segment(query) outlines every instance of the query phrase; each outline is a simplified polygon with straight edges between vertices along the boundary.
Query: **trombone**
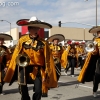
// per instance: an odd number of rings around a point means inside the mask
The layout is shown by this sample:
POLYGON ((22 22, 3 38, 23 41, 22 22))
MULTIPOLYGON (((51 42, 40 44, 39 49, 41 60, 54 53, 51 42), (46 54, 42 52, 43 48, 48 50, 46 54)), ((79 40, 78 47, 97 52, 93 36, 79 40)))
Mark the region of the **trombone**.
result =
POLYGON ((22 85, 26 85, 26 72, 25 74, 26 70, 25 68, 29 65, 30 59, 26 54, 19 54, 16 59, 16 63, 18 66, 18 84, 22 85), (20 68, 22 68, 23 72, 23 73, 20 72, 20 68))
POLYGON ((55 66, 55 69, 59 76, 61 75, 61 72, 58 68, 56 64, 58 64, 60 61, 60 59, 56 57, 57 58, 53 57, 55 66))

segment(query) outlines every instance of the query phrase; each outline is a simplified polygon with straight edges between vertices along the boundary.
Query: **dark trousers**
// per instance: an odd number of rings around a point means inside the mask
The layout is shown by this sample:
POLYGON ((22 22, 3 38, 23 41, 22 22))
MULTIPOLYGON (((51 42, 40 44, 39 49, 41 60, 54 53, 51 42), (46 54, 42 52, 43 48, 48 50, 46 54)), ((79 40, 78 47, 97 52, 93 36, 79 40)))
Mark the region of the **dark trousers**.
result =
MULTIPOLYGON (((32 97, 32 100, 40 100, 41 99, 42 91, 42 83, 40 78, 38 76, 34 81, 34 85, 33 89, 34 93, 32 97)), ((19 91, 21 94, 21 100, 31 100, 28 92, 28 88, 27 85, 19 85, 19 91)))
POLYGON ((55 67, 56 69, 57 81, 59 80, 61 72, 61 64, 59 63, 57 63, 55 67))
POLYGON ((3 87, 2 83, 0 83, 0 95, 2 93, 3 87))
POLYGON ((71 69, 71 75, 74 75, 74 69, 76 65, 76 58, 72 57, 68 57, 68 66, 66 68, 66 73, 69 69, 70 67, 71 69))
MULTIPOLYGON (((26 82, 27 84, 25 85, 19 85, 19 91, 21 95, 21 100, 30 100, 30 95, 29 97, 28 88, 27 86, 28 82, 30 84, 34 84, 34 85, 33 89, 34 93, 32 97, 32 100, 40 100, 42 95, 42 81, 40 73, 40 72, 39 70, 35 80, 32 80, 30 76, 29 78, 29 74, 31 70, 32 72, 32 68, 30 71, 30 69, 26 69, 26 75, 25 73, 26 77, 26 82)), ((22 75, 21 77, 23 77, 23 73, 23 70, 20 70, 20 74, 21 73, 20 75, 22 75)), ((29 68, 29 67, 28 66, 28 68, 29 68)), ((22 78, 22 80, 23 80, 23 79, 22 78)))
POLYGON ((81 70, 84 64, 85 59, 82 59, 82 57, 78 57, 78 58, 79 63, 81 70))
POLYGON ((97 92, 99 83, 100 83, 100 74, 95 73, 94 79, 93 82, 93 92, 97 92))
POLYGON ((1 71, 1 76, 0 89, 0 95, 2 93, 3 89, 4 81, 3 81, 5 74, 4 70, 1 71))

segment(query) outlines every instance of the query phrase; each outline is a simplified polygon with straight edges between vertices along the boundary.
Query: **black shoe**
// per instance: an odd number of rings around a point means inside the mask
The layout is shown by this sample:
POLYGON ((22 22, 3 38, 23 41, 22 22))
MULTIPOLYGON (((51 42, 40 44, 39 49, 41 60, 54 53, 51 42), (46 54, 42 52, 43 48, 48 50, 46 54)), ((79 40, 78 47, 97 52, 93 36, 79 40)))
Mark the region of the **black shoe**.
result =
POLYGON ((48 94, 46 93, 42 93, 42 97, 48 97, 48 94))

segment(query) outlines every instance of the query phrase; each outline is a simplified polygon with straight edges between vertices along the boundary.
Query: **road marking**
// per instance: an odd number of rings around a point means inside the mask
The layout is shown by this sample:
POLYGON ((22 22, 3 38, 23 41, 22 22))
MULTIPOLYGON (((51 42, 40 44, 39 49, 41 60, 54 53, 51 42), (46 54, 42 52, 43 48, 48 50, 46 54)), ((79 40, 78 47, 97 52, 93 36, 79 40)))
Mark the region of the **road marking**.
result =
MULTIPOLYGON (((89 86, 83 85, 79 85, 79 86, 92 89, 94 88, 89 86)), ((98 90, 100 90, 99 88, 98 90)))
MULTIPOLYGON (((84 85, 76 84, 77 89, 79 86, 81 87, 90 88, 88 89, 93 89, 93 87, 88 86, 84 85)), ((74 84, 70 82, 71 83, 67 82, 69 83, 62 81, 58 81, 58 84, 60 82, 68 84, 74 84)), ((100 89, 98 89, 99 90, 100 92, 100 89)))

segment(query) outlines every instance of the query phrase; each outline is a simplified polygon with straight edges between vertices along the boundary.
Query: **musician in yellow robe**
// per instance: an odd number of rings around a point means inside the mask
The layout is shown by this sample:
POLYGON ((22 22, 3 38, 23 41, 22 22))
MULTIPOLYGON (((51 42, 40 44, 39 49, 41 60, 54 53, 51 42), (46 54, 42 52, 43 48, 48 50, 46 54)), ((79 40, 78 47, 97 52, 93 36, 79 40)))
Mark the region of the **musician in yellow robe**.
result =
POLYGON ((65 70, 66 75, 68 73, 66 72, 70 69, 68 68, 71 68, 71 76, 74 77, 74 69, 76 66, 77 58, 76 60, 76 55, 77 51, 76 53, 75 43, 70 40, 68 41, 67 41, 69 45, 68 46, 66 52, 67 50, 66 56, 65 54, 67 62, 65 70))
POLYGON ((10 53, 8 49, 9 48, 4 45, 4 41, 11 40, 12 40, 12 36, 9 36, 11 35, 1 33, 0 36, 0 94, 3 95, 4 93, 3 94, 3 89, 4 81, 3 80, 7 70, 7 68, 9 64, 11 57, 10 58, 10 53))
MULTIPOLYGON (((57 81, 58 81, 61 74, 61 62, 62 62, 63 62, 64 62, 64 58, 62 58, 62 61, 61 61, 61 57, 64 49, 63 48, 60 43, 58 46, 59 41, 63 41, 64 40, 64 36, 60 34, 55 34, 57 35, 54 35, 48 38, 47 41, 49 42, 49 46, 51 50, 51 52, 53 56, 53 60, 55 60, 54 62, 55 64, 55 68, 57 77, 57 81), (53 43, 52 44, 52 42, 53 42, 53 43), (56 58, 57 59, 55 59, 55 58, 56 58)), ((42 83, 42 97, 48 97, 48 88, 47 88, 45 83, 42 83)))
POLYGON ((78 60, 80 68, 82 69, 82 67, 83 67, 86 56, 85 48, 84 44, 85 45, 82 41, 79 45, 78 52, 77 51, 78 55, 78 60))
MULTIPOLYGON (((59 63, 64 62, 64 58, 63 57, 61 61, 61 57, 63 50, 60 44, 59 46, 58 43, 59 40, 63 41, 64 40, 64 36, 60 34, 59 36, 58 34, 53 36, 52 36, 47 39, 48 42, 49 40, 49 45, 51 50, 50 50, 53 56, 52 59, 54 60, 55 57, 59 59, 57 60, 56 58, 55 61, 52 63, 55 63, 55 68, 54 66, 56 73, 57 77, 57 81, 58 81, 61 74, 61 64, 59 63), (52 44, 51 42, 53 42, 53 40, 56 41, 52 44), (57 38, 54 37, 58 36, 57 37, 57 38), (58 66, 59 64, 59 68, 58 66), (59 37, 60 37, 60 38, 59 39, 59 37), (61 38, 62 38, 62 39, 61 40, 61 38), (56 45, 53 45, 54 44, 56 45)), ((42 83, 42 97, 47 97, 48 95, 48 89, 45 83, 42 83)))
MULTIPOLYGON (((100 26, 97 26, 93 27, 88 31, 93 34, 93 33, 97 33, 97 37, 94 38, 94 43, 93 41, 94 45, 95 46, 91 46, 91 43, 90 46, 90 50, 88 46, 88 49, 85 49, 89 51, 88 55, 87 53, 87 58, 86 59, 83 67, 78 77, 78 81, 82 83, 87 82, 93 81, 93 96, 96 97, 97 95, 98 85, 100 82, 100 26)), ((89 46, 89 43, 88 44, 89 46)))
POLYGON ((30 19, 22 19, 17 21, 17 25, 22 26, 28 26, 28 28, 29 34, 23 36, 19 39, 18 44, 17 44, 13 54, 12 57, 7 73, 4 80, 5 82, 9 82, 12 83, 15 79, 17 69, 18 71, 18 75, 19 91, 21 94, 21 100, 30 100, 30 97, 28 91, 27 84, 34 84, 34 93, 32 99, 33 100, 40 100, 42 95, 42 82, 45 83, 47 88, 52 87, 57 87, 57 81, 56 74, 54 68, 55 67, 53 62, 52 55, 51 55, 48 43, 44 39, 40 38, 38 34, 37 34, 40 28, 45 28, 49 29, 53 27, 48 23, 44 22, 42 22, 36 18, 38 17, 33 17, 30 19), (21 66, 23 67, 20 67, 21 66), (27 67, 24 67, 25 66, 27 67))
MULTIPOLYGON (((61 62, 62 64, 61 58, 64 51, 64 49, 59 43, 59 42, 64 41, 65 41, 65 39, 64 35, 60 34, 57 34, 53 35, 46 40, 53 43, 50 45, 50 47, 53 57, 54 61, 56 70, 57 80, 59 80, 61 73, 61 62)), ((62 67, 63 67, 63 66, 62 65, 62 67)))
POLYGON ((62 56, 61 60, 64 62, 62 62, 62 66, 63 66, 65 70, 64 71, 65 75, 67 75, 67 66, 69 65, 67 57, 68 57, 68 54, 71 47, 70 48, 70 43, 73 41, 69 40, 67 41, 65 41, 65 48, 64 46, 65 49, 62 55, 62 56), (63 58, 65 61, 62 60, 63 58))

